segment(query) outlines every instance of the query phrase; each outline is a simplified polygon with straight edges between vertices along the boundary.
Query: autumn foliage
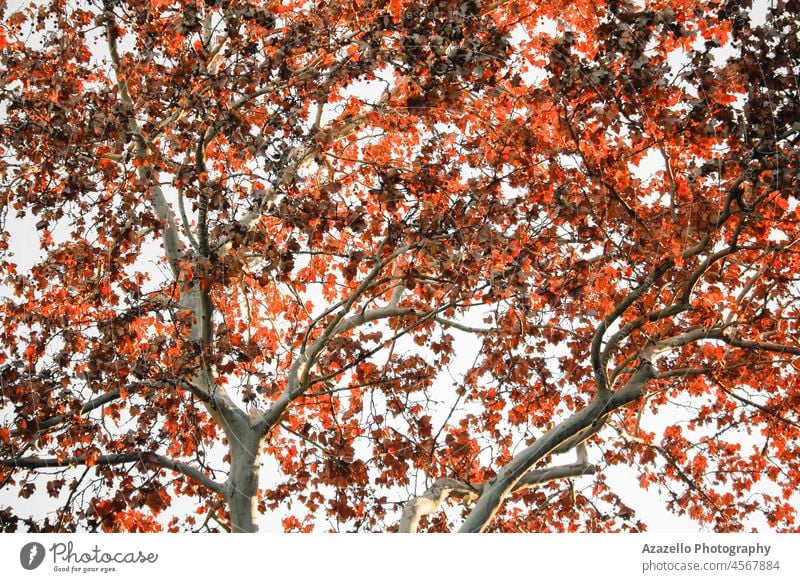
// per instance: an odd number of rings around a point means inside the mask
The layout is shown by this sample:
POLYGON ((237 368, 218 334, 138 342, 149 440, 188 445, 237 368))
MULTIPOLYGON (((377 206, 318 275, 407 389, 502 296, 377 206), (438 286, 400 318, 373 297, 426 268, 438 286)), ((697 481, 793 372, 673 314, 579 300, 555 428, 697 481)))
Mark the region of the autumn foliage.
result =
POLYGON ((715 531, 796 530, 800 471, 800 200, 798 195, 800 2, 736 0, 463 1, 53 0, 0 9, 0 531, 256 530, 259 521, 287 530, 388 531, 640 531, 648 524, 606 476, 624 466, 631 486, 650 489, 671 510, 715 531))

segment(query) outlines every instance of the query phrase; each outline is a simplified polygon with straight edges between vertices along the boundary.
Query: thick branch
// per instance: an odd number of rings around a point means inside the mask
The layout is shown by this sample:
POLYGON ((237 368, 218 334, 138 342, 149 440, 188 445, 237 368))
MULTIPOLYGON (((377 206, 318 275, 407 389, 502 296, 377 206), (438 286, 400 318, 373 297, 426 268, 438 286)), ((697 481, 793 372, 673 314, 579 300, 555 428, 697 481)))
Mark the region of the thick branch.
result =
POLYGON ((399 528, 399 533, 415 533, 418 528, 419 520, 423 517, 434 513, 439 510, 442 502, 451 496, 467 500, 475 498, 481 490, 474 488, 469 484, 450 478, 444 478, 438 480, 420 496, 411 499, 405 506, 402 513, 399 528))
POLYGON ((486 328, 470 326, 459 322, 437 316, 432 319, 438 323, 446 327, 450 327, 466 333, 479 334, 488 334, 495 333, 499 330, 496 328, 486 328))
POLYGON ((612 353, 623 340, 642 327, 647 323, 652 323, 679 314, 688 309, 689 303, 683 303, 674 304, 663 309, 651 311, 645 315, 638 317, 622 327, 608 339, 602 352, 601 362, 605 366, 609 360, 612 353))
POLYGON ((601 359, 604 371, 614 349, 626 338, 646 324, 656 322, 679 314, 689 309, 691 296, 696 285, 702 277, 714 263, 730 255, 735 251, 735 247, 731 245, 707 257, 698 268, 693 271, 686 280, 680 298, 678 302, 662 309, 652 311, 631 321, 622 327, 608 339, 602 352, 601 359))
POLYGON ((667 350, 676 347, 680 347, 704 339, 713 339, 722 341, 734 347, 744 349, 775 352, 800 356, 800 347, 788 345, 737 338, 726 334, 723 327, 714 327, 710 328, 697 328, 686 332, 678 336, 661 340, 654 345, 654 353, 667 350))
POLYGON ((609 413, 641 397, 645 383, 656 374, 649 362, 643 362, 624 386, 614 393, 600 392, 591 403, 549 431, 528 447, 514 457, 506 466, 501 469, 496 477, 488 482, 480 498, 459 531, 464 532, 478 532, 483 530, 491 520, 504 500, 531 467, 561 444, 591 426, 609 413))
MULTIPOLYGON (((455 299, 428 312, 413 312, 417 319, 402 329, 398 330, 391 336, 385 339, 376 346, 363 352, 351 362, 336 370, 324 375, 315 377, 307 384, 306 389, 316 384, 326 382, 340 376, 353 368, 360 363, 373 356, 380 351, 387 345, 392 344, 402 337, 416 329, 427 322, 433 320, 437 314, 444 312, 458 304, 462 300, 455 299)), ((477 288, 482 291, 487 285, 477 288)))
MULTIPOLYGON (((308 386, 308 374, 317 356, 321 350, 333 336, 333 334, 316 340, 308 350, 312 357, 307 354, 300 355, 290 370, 286 389, 263 416, 260 423, 265 425, 264 430, 268 430, 278 422, 285 411, 292 402, 304 393, 308 386)), ((346 319, 339 324, 336 329, 336 334, 342 333, 368 322, 395 317, 413 314, 414 310, 410 308, 393 308, 387 307, 371 310, 346 319)))
MULTIPOLYGON (((397 308, 397 303, 403 288, 399 286, 394 289, 389 303, 384 307, 363 312, 347 318, 345 316, 384 268, 396 258, 409 250, 410 246, 401 246, 384 259, 379 259, 361 283, 342 306, 339 312, 327 326, 320 336, 302 353, 294 361, 289 371, 286 389, 263 416, 260 422, 264 431, 268 430, 278 422, 289 405, 307 389, 309 373, 318 356, 333 337, 368 322, 410 314, 414 310, 397 308)), ((380 245, 376 255, 378 257, 386 241, 380 245)))
MULTIPOLYGON (((171 470, 189 477, 199 484, 216 493, 223 494, 223 485, 213 480, 196 468, 189 465, 152 452, 130 452, 117 454, 101 455, 90 462, 94 465, 114 465, 138 462, 145 464, 154 464, 162 468, 171 470)), ((91 461, 84 456, 72 456, 61 459, 53 458, 25 457, 21 458, 0 459, 0 466, 15 468, 32 469, 67 467, 78 465, 86 465, 91 461)))
MULTIPOLYGON (((754 209, 743 201, 742 192, 742 186, 748 179, 748 173, 743 171, 728 189, 725 203, 716 224, 717 229, 734 213, 731 208, 734 201, 742 212, 747 213, 754 209)), ((751 160, 757 160, 763 158, 768 152, 761 149, 762 145, 758 145, 743 161, 744 164, 751 160)), ((783 141, 796 134, 800 130, 791 127, 778 136, 775 142, 776 147, 779 142, 783 141)))
POLYGON ((576 446, 577 460, 575 463, 539 469, 533 469, 528 471, 519 481, 514 487, 512 491, 516 491, 533 486, 559 480, 594 474, 596 471, 596 467, 588 463, 588 454, 585 445, 582 443, 576 446))
MULTIPOLYGON (((420 496, 412 499, 405 505, 401 518, 399 529, 401 533, 416 533, 421 517, 433 514, 438 510, 442 502, 450 497, 458 498, 463 501, 469 501, 475 499, 483 492, 485 484, 474 484, 466 483, 450 478, 444 478, 438 480, 420 496)), ((588 456, 585 446, 581 444, 577 449, 577 461, 571 464, 539 469, 533 469, 528 471, 513 488, 514 492, 533 486, 559 480, 594 474, 596 470, 594 466, 588 463, 588 456)))
POLYGON ((674 264, 674 259, 667 259, 656 267, 652 272, 617 305, 614 310, 601 321, 596 330, 591 343, 591 362, 597 382, 599 395, 609 391, 608 377, 602 351, 603 341, 605 333, 620 316, 632 305, 654 284, 656 280, 669 270, 674 264))
MULTIPOLYGON (((120 58, 117 40, 116 22, 110 2, 105 2, 105 24, 108 47, 113 69, 117 80, 117 87, 121 101, 131 109, 129 128, 136 142, 137 157, 143 162, 150 150, 150 145, 136 119, 133 101, 130 94, 125 76, 120 73, 120 58)), ((139 178, 146 182, 151 182, 151 191, 153 207, 157 217, 163 226, 165 252, 173 274, 177 276, 179 269, 178 263, 182 253, 178 233, 173 214, 160 187, 146 164, 141 163, 137 171, 139 178)))
MULTIPOLYGON (((141 162, 138 168, 138 174, 141 180, 150 184, 153 207, 156 215, 163 227, 163 239, 166 257, 175 278, 179 276, 180 262, 183 257, 183 246, 180 240, 174 215, 149 165, 145 163, 148 155, 152 150, 151 144, 144 134, 135 117, 134 106, 124 74, 120 74, 120 57, 117 42, 116 24, 110 1, 105 2, 105 22, 108 45, 121 101, 131 109, 130 130, 136 142, 137 155, 141 162)), ((223 388, 214 386, 211 371, 204 365, 202 371, 195 377, 190 385, 193 393, 208 405, 209 413, 227 430, 232 419, 232 411, 238 409, 223 388)), ((181 304, 195 312, 195 322, 191 334, 192 339, 207 347, 211 344, 213 307, 209 293, 200 289, 195 282, 189 297, 181 296, 181 304)), ((200 238, 197 243, 202 253, 207 255, 207 240, 204 236, 205 222, 200 220, 200 238)))
POLYGON ((738 348, 774 352, 784 354, 788 354, 800 356, 800 347, 768 342, 762 342, 751 340, 732 337, 723 333, 721 329, 716 329, 713 336, 708 336, 714 339, 719 339, 732 346, 738 348))

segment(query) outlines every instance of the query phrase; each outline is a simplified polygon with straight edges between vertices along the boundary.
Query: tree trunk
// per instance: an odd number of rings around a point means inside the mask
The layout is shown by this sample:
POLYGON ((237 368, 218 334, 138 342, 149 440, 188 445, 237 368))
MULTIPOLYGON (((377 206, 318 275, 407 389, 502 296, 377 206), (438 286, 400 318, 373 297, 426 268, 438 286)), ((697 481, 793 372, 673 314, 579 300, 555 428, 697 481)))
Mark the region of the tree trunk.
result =
POLYGON ((257 519, 258 513, 257 509, 260 460, 264 436, 249 425, 242 430, 234 430, 229 433, 230 449, 230 473, 226 486, 226 495, 230 513, 232 532, 237 533, 252 533, 258 531, 257 519))

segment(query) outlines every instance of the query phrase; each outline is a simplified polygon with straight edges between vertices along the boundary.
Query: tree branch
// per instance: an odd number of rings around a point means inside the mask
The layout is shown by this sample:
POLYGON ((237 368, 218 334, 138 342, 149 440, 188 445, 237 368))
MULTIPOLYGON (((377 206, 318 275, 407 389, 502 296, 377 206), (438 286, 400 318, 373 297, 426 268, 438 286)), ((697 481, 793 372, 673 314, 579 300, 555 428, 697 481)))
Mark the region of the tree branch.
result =
POLYGON ((599 394, 610 391, 607 372, 602 351, 604 335, 614 322, 652 286, 656 280, 669 270, 674 264, 674 259, 667 259, 660 264, 635 288, 620 302, 616 306, 613 311, 604 318, 598 326, 593 337, 590 350, 591 356, 591 362, 595 375, 599 394))
MULTIPOLYGON (((451 497, 457 498, 465 502, 476 499, 484 490, 485 484, 477 484, 467 483, 449 478, 444 478, 438 480, 420 496, 411 499, 406 505, 402 513, 399 529, 400 533, 416 533, 421 517, 435 513, 443 501, 451 497)), ((570 464, 538 469, 531 469, 519 480, 511 491, 515 492, 537 485, 559 480, 594 474, 597 469, 588 462, 588 455, 584 444, 580 444, 577 448, 577 462, 570 464)))
POLYGON ((79 411, 75 413, 57 415, 37 423, 37 428, 39 432, 43 432, 59 425, 76 416, 81 416, 91 411, 101 407, 108 403, 120 398, 121 392, 118 388, 108 392, 88 401, 82 405, 79 411))
POLYGON ((191 229, 185 207, 183 189, 178 189, 178 202, 179 210, 184 230, 191 245, 195 250, 199 250, 199 245, 191 231, 191 229))
POLYGON ((186 464, 149 451, 143 452, 132 452, 115 454, 101 455, 95 459, 89 459, 84 456, 72 456, 61 459, 55 458, 26 457, 20 458, 0 459, 0 466, 25 469, 40 469, 45 468, 68 467, 79 465, 114 465, 131 463, 154 464, 164 469, 168 469, 184 475, 194 480, 199 484, 216 493, 223 494, 223 485, 213 480, 196 468, 186 464))
POLYGON ((712 376, 714 382, 724 393, 738 401, 748 406, 751 406, 785 424, 795 428, 800 429, 800 424, 784 417, 774 410, 738 395, 724 386, 720 381, 712 376))
MULTIPOLYGON (((77 416, 81 416, 105 405, 121 397, 122 389, 114 389, 85 402, 77 412, 61 414, 36 422, 37 432, 41 433, 58 426, 77 416)), ((133 393, 141 387, 159 388, 166 384, 180 387, 188 391, 205 403, 211 402, 211 397, 200 388, 190 382, 182 381, 144 381, 126 386, 126 392, 133 393)), ((17 436, 21 433, 16 429, 11 431, 11 436, 17 436)))
POLYGON ((420 496, 413 498, 407 502, 402 512, 399 527, 399 533, 416 533, 420 518, 435 513, 439 508, 444 500, 450 497, 455 497, 465 500, 474 499, 480 493, 480 489, 476 489, 472 485, 450 478, 443 478, 438 480, 420 496))
POLYGON ((714 263, 730 255, 735 251, 735 247, 731 245, 707 257, 686 279, 679 301, 667 307, 652 311, 631 321, 622 327, 607 340, 600 356, 604 371, 614 349, 626 338, 646 324, 656 322, 679 314, 689 309, 692 292, 699 281, 702 277, 714 263))
MULTIPOLYGON (((398 286, 393 289, 391 299, 385 307, 363 312, 345 319, 345 316, 384 268, 396 258, 411 249, 407 244, 396 249, 386 259, 379 259, 361 283, 342 306, 339 312, 326 327, 320 336, 302 353, 294 361, 289 371, 286 389, 261 418, 260 423, 262 429, 267 431, 278 422, 288 406, 307 389, 309 374, 318 356, 332 338, 367 322, 410 314, 414 310, 396 307, 403 287, 398 286)), ((385 240, 379 246, 376 256, 380 256, 381 249, 389 241, 385 240)))
POLYGON ((480 532, 487 526, 504 500, 531 467, 561 444, 588 428, 609 413, 642 397, 645 383, 655 376, 655 371, 649 362, 643 361, 623 387, 612 393, 608 390, 598 393, 590 404, 556 426, 514 457, 508 464, 499 471, 497 476, 487 483, 480 498, 460 529, 461 532, 480 532))
POLYGON ((446 327, 450 327, 466 333, 479 334, 490 334, 499 331, 495 328, 482 328, 465 325, 459 322, 437 316, 432 319, 438 323, 446 327))
MULTIPOLYGON (((135 115, 134 104, 130 94, 125 76, 120 73, 120 58, 117 40, 116 21, 112 8, 112 3, 106 0, 104 4, 104 17, 108 48, 117 82, 117 86, 121 101, 131 109, 129 128, 136 142, 137 156, 140 161, 144 162, 151 148, 150 144, 144 135, 135 115)), ((141 162, 136 171, 140 179, 151 184, 151 188, 153 207, 157 217, 163 226, 163 230, 165 252, 173 274, 177 276, 179 272, 179 261, 182 255, 181 246, 173 214, 160 187, 146 164, 141 162)))
POLYGON ((800 347, 768 342, 762 342, 751 340, 732 337, 723 333, 722 329, 715 329, 713 335, 707 336, 712 339, 719 339, 732 346, 739 348, 774 352, 782 354, 788 354, 800 356, 800 347))
POLYGON ((724 327, 719 326, 710 328, 696 328, 679 335, 656 342, 653 346, 653 353, 664 351, 676 347, 680 347, 699 340, 708 339, 720 340, 734 347, 744 349, 766 351, 800 356, 800 347, 768 342, 763 342, 733 337, 725 333, 724 327))
MULTIPOLYGON (((135 139, 139 164, 137 171, 139 178, 150 185, 153 207, 163 229, 163 239, 166 257, 176 281, 180 273, 180 262, 183 258, 183 246, 180 240, 174 215, 154 175, 145 160, 153 149, 150 142, 145 136, 135 116, 134 106, 124 74, 120 74, 120 57, 118 47, 115 17, 111 0, 104 0, 104 16, 108 47, 121 101, 131 109, 129 128, 135 139)), ((233 419, 233 411, 238 409, 223 388, 214 386, 212 375, 208 367, 204 365, 191 384, 193 392, 206 404, 210 414, 227 431, 233 419)), ((195 313, 195 322, 191 332, 192 339, 200 342, 202 346, 210 346, 212 338, 213 305, 209 293, 200 289, 199 284, 195 282, 187 299, 186 293, 181 293, 181 304, 195 313)), ((202 254, 208 254, 205 218, 204 214, 200 219, 198 245, 202 254)), ((198 145, 196 162, 204 167, 203 159, 205 138, 201 137, 198 145)), ((204 205, 201 198, 201 211, 204 205)))
POLYGON ((719 506, 698 483, 698 480, 687 475, 674 458, 664 447, 649 443, 638 437, 631 435, 622 427, 613 422, 611 425, 617 432, 623 440, 651 448, 660 454, 664 460, 673 467, 682 481, 691 489, 697 492, 708 504, 714 508, 717 513, 724 515, 721 508, 719 506))

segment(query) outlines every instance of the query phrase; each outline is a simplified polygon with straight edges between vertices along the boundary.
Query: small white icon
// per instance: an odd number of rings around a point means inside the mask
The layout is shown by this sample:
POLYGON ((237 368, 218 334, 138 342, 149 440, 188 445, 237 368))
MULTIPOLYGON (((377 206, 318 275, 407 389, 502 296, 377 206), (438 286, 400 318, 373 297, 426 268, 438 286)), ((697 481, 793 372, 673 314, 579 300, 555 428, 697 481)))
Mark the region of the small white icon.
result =
POLYGON ((33 564, 34 560, 38 554, 38 548, 36 544, 30 546, 28 560, 28 565, 29 567, 33 564))

